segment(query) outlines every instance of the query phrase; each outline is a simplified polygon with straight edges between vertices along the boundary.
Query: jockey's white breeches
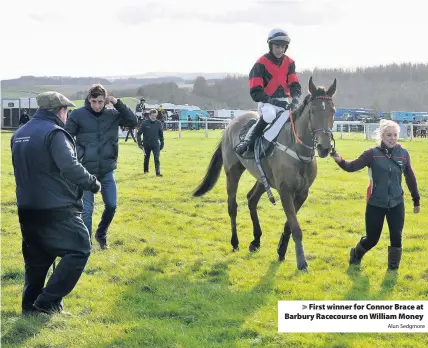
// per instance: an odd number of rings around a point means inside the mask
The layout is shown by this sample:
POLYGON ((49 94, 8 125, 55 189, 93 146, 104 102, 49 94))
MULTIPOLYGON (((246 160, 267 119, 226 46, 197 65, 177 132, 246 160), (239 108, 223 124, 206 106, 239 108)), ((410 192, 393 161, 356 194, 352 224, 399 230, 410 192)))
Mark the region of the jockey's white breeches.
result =
POLYGON ((280 111, 285 111, 289 116, 289 110, 285 110, 284 108, 276 106, 272 104, 268 103, 259 102, 258 105, 258 111, 260 115, 262 115, 264 121, 270 124, 276 117, 277 115, 280 111))

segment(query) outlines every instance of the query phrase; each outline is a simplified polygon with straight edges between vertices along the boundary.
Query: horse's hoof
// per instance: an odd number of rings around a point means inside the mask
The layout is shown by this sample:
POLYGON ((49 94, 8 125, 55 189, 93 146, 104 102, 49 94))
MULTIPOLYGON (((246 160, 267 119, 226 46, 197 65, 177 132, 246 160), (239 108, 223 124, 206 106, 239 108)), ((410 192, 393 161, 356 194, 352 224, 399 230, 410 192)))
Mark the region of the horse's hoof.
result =
POLYGON ((249 251, 251 252, 255 252, 259 251, 260 247, 257 247, 252 244, 250 244, 249 247, 249 251))
POLYGON ((278 261, 281 262, 283 262, 285 260, 285 256, 283 256, 279 255, 278 257, 278 261))
POLYGON ((233 252, 238 252, 239 251, 239 247, 233 247, 232 253, 233 252))
POLYGON ((305 268, 299 269, 302 273, 309 273, 308 267, 303 267, 305 268))

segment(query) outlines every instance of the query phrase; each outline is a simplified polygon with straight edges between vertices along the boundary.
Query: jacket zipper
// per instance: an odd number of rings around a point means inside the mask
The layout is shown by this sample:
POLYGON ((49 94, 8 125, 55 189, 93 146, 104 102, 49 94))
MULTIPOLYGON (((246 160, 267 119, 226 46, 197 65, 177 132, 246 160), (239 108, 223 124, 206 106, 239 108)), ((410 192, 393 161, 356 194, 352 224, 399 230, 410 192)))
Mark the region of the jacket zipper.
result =
POLYGON ((100 131, 100 117, 101 117, 100 115, 97 119, 97 136, 98 154, 98 173, 100 176, 101 163, 100 146, 100 136, 101 138, 100 131))
POLYGON ((391 188, 391 179, 392 171, 391 164, 389 164, 389 169, 388 186, 388 210, 390 210, 390 204, 391 188))

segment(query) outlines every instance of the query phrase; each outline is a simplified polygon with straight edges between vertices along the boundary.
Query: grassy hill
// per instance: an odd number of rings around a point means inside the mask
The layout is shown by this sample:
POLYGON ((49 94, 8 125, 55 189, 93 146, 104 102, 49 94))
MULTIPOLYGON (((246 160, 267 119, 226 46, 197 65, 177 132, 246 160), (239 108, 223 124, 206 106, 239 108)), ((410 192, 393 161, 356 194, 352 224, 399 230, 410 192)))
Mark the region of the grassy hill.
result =
MULTIPOLYGON (((83 85, 37 85, 33 86, 10 86, 2 87, 1 94, 3 98, 7 97, 11 98, 26 97, 33 97, 40 93, 45 91, 54 90, 68 96, 87 90, 91 86, 83 85)), ((128 84, 124 85, 116 84, 118 85, 105 85, 108 91, 114 90, 117 91, 124 90, 133 89, 137 90, 140 86, 139 84, 137 85, 128 84)))

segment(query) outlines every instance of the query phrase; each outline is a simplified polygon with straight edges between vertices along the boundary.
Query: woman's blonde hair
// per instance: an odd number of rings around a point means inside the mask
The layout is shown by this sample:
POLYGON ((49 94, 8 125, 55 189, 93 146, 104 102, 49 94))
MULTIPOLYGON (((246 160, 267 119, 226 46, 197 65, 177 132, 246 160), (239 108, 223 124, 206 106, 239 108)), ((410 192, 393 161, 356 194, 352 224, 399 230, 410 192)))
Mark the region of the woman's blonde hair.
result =
POLYGON ((397 133, 398 136, 400 132, 400 128, 399 125, 395 122, 391 120, 382 119, 380 122, 378 130, 376 131, 376 135, 377 145, 381 145, 383 135, 384 135, 388 128, 393 128, 397 133))

